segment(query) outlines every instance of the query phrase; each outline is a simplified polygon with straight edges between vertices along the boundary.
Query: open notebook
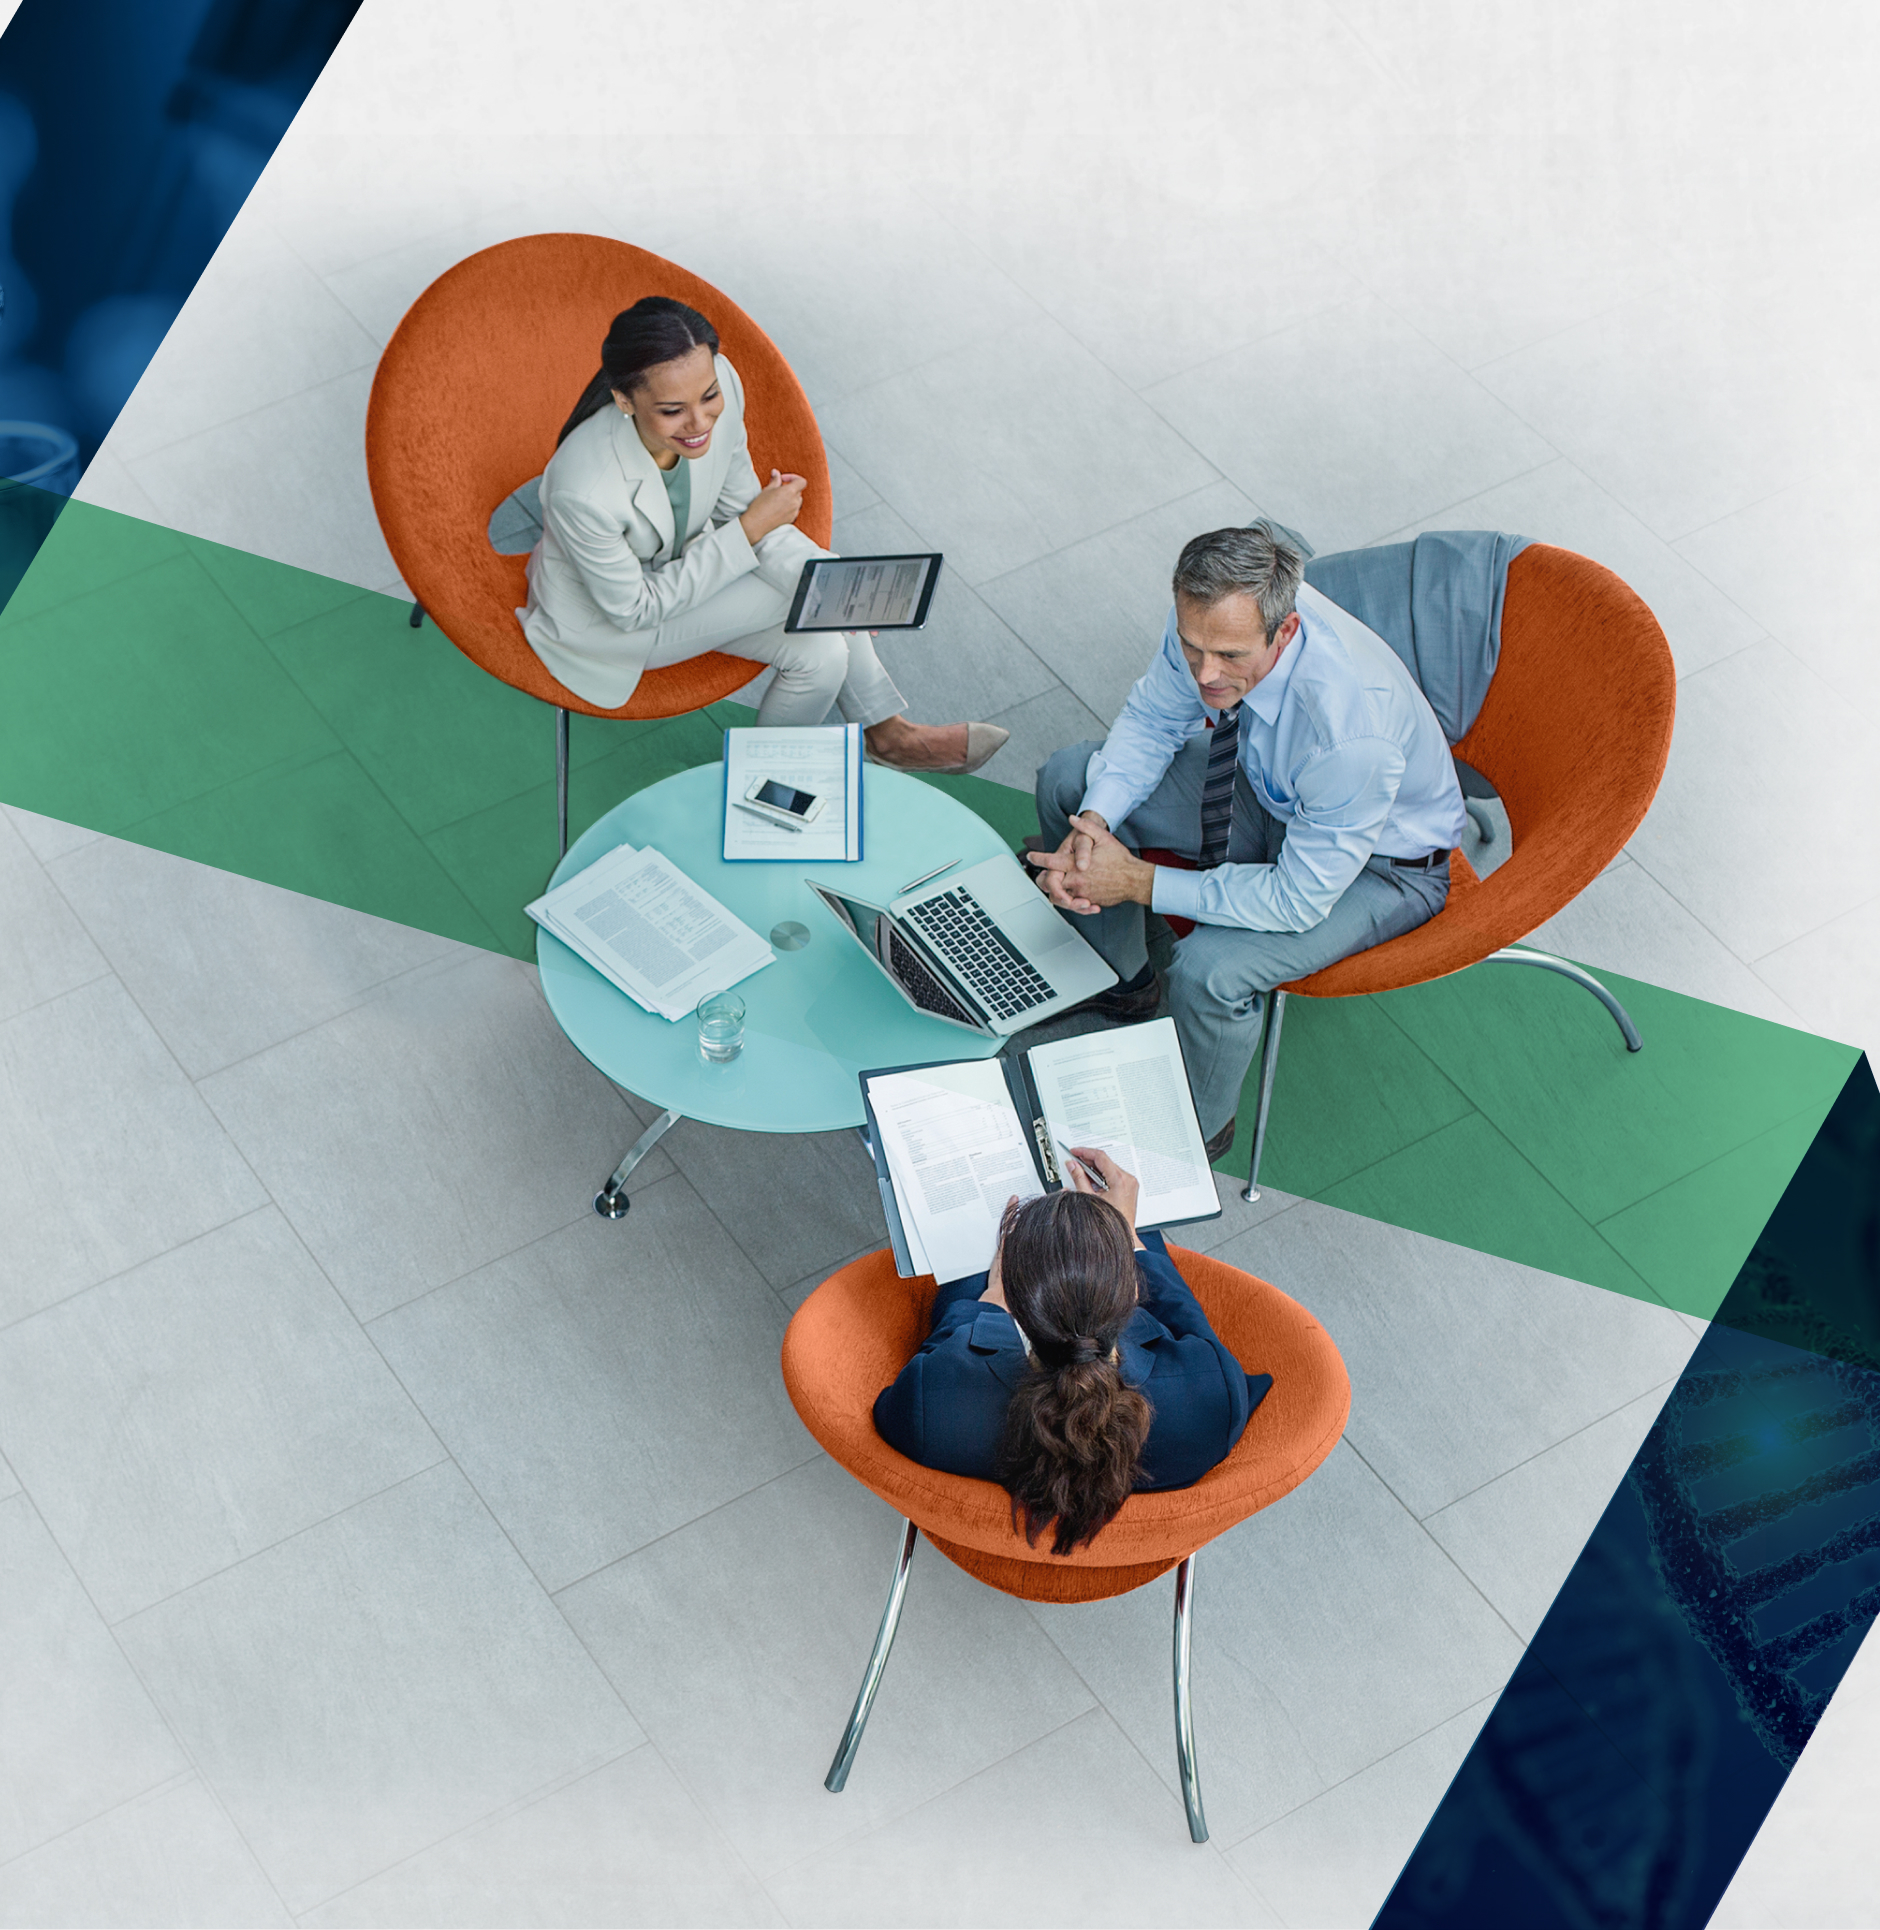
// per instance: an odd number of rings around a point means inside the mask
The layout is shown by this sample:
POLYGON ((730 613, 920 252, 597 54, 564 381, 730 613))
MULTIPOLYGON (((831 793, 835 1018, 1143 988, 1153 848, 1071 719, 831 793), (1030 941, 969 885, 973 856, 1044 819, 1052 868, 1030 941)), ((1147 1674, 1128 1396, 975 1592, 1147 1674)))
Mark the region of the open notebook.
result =
POLYGON ((1174 1023, 1166 1018, 1036 1046, 1020 1055, 869 1071, 860 1076, 884 1212, 899 1274, 907 1277, 930 1272, 943 1284, 989 1267, 1007 1198, 1030 1198, 1065 1185, 1059 1146, 1098 1146, 1139 1179, 1138 1229, 1218 1216, 1221 1208, 1194 1111, 1174 1023))

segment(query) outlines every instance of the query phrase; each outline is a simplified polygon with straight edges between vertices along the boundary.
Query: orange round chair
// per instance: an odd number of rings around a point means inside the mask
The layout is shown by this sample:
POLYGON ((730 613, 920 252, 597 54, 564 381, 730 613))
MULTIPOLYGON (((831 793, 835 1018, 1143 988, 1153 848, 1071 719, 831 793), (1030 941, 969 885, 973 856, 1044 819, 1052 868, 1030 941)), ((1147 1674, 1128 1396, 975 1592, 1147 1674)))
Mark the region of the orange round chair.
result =
POLYGON ((1359 996, 1408 987, 1490 960, 1530 964, 1566 976, 1597 996, 1616 1020, 1629 1052, 1641 1050, 1641 1036, 1617 998, 1591 974, 1568 960, 1515 944, 1566 906, 1617 856, 1651 805, 1668 760, 1676 701, 1676 674, 1668 643, 1646 604, 1609 569, 1569 550, 1533 543, 1509 564, 1498 663, 1481 710, 1454 754, 1490 781, 1506 807, 1513 835, 1512 853, 1489 877, 1479 879, 1460 852, 1452 856, 1450 894, 1442 910, 1420 927, 1276 989, 1268 1008, 1254 1146, 1245 1198, 1255 1200, 1287 995, 1320 998, 1359 996))
POLYGON ((853 1261, 818 1287, 795 1314, 783 1339, 782 1364, 786 1387, 802 1421, 829 1455, 906 1519, 901 1547, 879 1633, 826 1786, 838 1793, 846 1782, 896 1632, 914 1547, 920 1532, 959 1567, 991 1586, 1027 1600, 1056 1603, 1098 1600, 1136 1589, 1175 1567, 1174 1687, 1178 1762, 1191 1834, 1196 1843, 1208 1838, 1194 1763, 1189 1677, 1193 1561, 1198 1549, 1297 1487, 1323 1462, 1342 1434, 1351 1403, 1348 1375, 1330 1336, 1308 1311, 1273 1286, 1209 1256, 1170 1246, 1170 1257, 1203 1306, 1219 1337, 1249 1370, 1271 1374, 1273 1383, 1229 1457, 1189 1489, 1132 1496, 1094 1542, 1061 1559, 1028 1544, 1013 1525, 1008 1493, 996 1484, 935 1472, 899 1455, 875 1431, 872 1403, 925 1341, 937 1285, 931 1276, 901 1279, 887 1250, 853 1261))
POLYGON ((434 281, 405 314, 378 363, 366 419, 366 464, 374 506, 390 551, 416 601, 414 627, 427 611, 447 638, 479 668, 557 709, 557 795, 562 848, 567 848, 567 714, 639 719, 678 716, 730 695, 758 673, 751 662, 715 652, 644 673, 628 703, 610 711, 588 703, 553 678, 529 645, 514 612, 527 600, 525 558, 496 553, 488 539, 489 518, 506 497, 545 468, 561 425, 599 366, 601 343, 614 316, 645 295, 671 295, 711 319, 744 384, 750 453, 760 475, 775 467, 808 479, 797 526, 821 545, 830 541, 832 498, 824 447, 808 399, 778 348, 747 314, 717 289, 669 261, 619 241, 582 234, 547 234, 506 241, 468 257, 434 281))

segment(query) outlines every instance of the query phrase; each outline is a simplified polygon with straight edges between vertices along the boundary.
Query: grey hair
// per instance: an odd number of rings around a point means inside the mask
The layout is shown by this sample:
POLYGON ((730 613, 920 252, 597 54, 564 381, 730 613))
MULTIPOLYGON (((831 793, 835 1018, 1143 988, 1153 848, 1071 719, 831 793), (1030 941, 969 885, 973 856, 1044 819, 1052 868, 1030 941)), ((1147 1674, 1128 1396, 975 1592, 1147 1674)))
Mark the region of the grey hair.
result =
POLYGON ((1173 573, 1173 593, 1208 608, 1231 594, 1244 593, 1255 597, 1269 639, 1292 612, 1303 576, 1304 556, 1287 531, 1264 518, 1243 527, 1230 527, 1195 536, 1184 546, 1173 573))

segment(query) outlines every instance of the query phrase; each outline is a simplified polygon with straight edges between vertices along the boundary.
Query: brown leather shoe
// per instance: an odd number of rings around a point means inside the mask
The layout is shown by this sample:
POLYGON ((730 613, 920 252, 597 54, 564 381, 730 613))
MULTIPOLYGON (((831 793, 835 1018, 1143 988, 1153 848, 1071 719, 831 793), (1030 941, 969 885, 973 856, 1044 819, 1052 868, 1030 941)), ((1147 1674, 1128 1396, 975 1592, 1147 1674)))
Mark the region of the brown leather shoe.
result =
POLYGON ((1216 1133, 1204 1142, 1204 1151, 1210 1165, 1226 1155, 1231 1148, 1234 1140, 1237 1118, 1236 1114, 1216 1133))

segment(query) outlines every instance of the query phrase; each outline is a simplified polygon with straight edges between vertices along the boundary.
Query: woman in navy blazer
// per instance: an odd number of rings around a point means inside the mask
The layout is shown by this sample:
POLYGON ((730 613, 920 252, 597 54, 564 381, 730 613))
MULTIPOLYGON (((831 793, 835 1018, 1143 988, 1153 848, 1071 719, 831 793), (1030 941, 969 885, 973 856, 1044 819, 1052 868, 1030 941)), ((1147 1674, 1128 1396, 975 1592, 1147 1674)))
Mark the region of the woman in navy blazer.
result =
POLYGON ((1102 1195, 1072 1166, 1073 1189, 1009 1206, 991 1269, 939 1289, 927 1341, 874 1405, 875 1425, 888 1444, 925 1467, 1005 1484, 1028 1542, 1055 1523, 1053 1552, 1062 1555, 1090 1541, 1131 1493, 1189 1486, 1229 1454, 1272 1380, 1247 1372, 1215 1334, 1205 1313, 1170 1261, 1159 1232, 1137 1237, 1133 1225, 1138 1182, 1098 1150, 1077 1148, 1077 1158, 1105 1179, 1102 1195))

